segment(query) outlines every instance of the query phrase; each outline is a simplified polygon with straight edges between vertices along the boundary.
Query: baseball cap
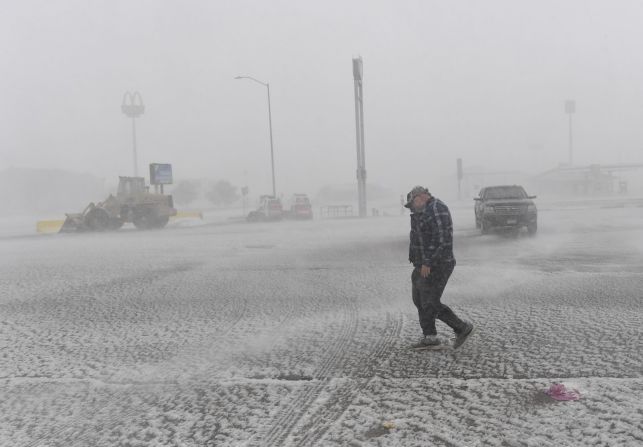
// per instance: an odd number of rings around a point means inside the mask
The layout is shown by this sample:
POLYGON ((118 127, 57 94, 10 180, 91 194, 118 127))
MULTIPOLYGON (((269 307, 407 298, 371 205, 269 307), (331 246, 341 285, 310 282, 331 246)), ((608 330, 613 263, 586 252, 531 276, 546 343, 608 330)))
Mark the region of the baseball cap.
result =
POLYGON ((428 189, 424 187, 418 185, 413 188, 407 195, 407 202, 404 206, 407 208, 411 208, 414 198, 422 194, 430 194, 428 189))

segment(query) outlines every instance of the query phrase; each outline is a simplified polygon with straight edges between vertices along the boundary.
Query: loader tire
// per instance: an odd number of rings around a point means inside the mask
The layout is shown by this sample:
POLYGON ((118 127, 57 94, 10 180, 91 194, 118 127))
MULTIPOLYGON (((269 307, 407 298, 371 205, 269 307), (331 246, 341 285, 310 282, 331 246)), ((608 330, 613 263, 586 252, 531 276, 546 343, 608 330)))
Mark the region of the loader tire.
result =
POLYGON ((157 229, 163 228, 166 226, 169 221, 169 216, 159 216, 154 220, 154 224, 153 228, 159 228, 157 229))
POLYGON ((156 216, 150 212, 145 212, 147 213, 142 213, 136 216, 133 220, 135 227, 140 230, 158 229, 162 228, 166 226, 169 220, 169 216, 156 216))
POLYGON ((89 211, 85 217, 85 223, 90 231, 107 231, 111 229, 111 220, 108 212, 101 208, 94 208, 89 211))
POLYGON ((115 231, 120 229, 123 225, 124 224, 123 220, 122 220, 118 218, 114 218, 110 220, 110 230, 111 230, 115 231))
POLYGON ((144 230, 152 228, 153 216, 149 213, 140 213, 135 215, 133 219, 133 223, 138 230, 144 230))

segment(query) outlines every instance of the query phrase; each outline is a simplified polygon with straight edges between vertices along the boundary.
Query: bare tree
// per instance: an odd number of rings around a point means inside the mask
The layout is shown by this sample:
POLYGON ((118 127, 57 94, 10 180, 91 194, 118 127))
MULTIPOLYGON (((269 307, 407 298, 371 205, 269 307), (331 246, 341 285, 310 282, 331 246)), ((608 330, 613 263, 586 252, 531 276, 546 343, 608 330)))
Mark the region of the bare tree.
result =
POLYGON ((213 184, 211 188, 207 191, 206 196, 207 199, 216 206, 228 206, 240 199, 240 195, 236 192, 238 188, 234 186, 227 180, 220 180, 213 184))
POLYGON ((172 195, 175 201, 180 204, 187 205, 189 204, 198 198, 201 185, 199 181, 193 180, 183 180, 174 187, 172 191, 172 195))

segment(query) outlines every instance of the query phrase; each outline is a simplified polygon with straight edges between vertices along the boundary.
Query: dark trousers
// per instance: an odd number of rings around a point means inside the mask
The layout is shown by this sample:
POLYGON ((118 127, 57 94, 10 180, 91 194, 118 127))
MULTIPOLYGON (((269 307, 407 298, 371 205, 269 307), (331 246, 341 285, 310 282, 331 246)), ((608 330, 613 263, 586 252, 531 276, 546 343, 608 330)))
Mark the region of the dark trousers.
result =
POLYGON ((441 297, 449 278, 453 271, 455 266, 455 261, 452 261, 433 266, 427 278, 422 278, 420 274, 420 268, 415 268, 412 273, 412 295, 413 301, 418 310, 420 325, 424 335, 437 335, 435 322, 436 318, 442 321, 450 327, 457 333, 463 328, 464 324, 449 307, 441 303, 441 297))

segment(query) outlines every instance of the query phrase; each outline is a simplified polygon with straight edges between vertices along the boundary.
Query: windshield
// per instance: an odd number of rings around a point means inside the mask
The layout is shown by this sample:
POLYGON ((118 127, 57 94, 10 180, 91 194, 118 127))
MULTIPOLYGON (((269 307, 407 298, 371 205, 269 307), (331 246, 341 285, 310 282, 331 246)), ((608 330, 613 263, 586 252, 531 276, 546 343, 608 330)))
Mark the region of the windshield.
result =
POLYGON ((518 186, 505 186, 501 187, 496 187, 487 189, 484 194, 484 199, 522 199, 527 198, 527 195, 523 188, 518 186))

